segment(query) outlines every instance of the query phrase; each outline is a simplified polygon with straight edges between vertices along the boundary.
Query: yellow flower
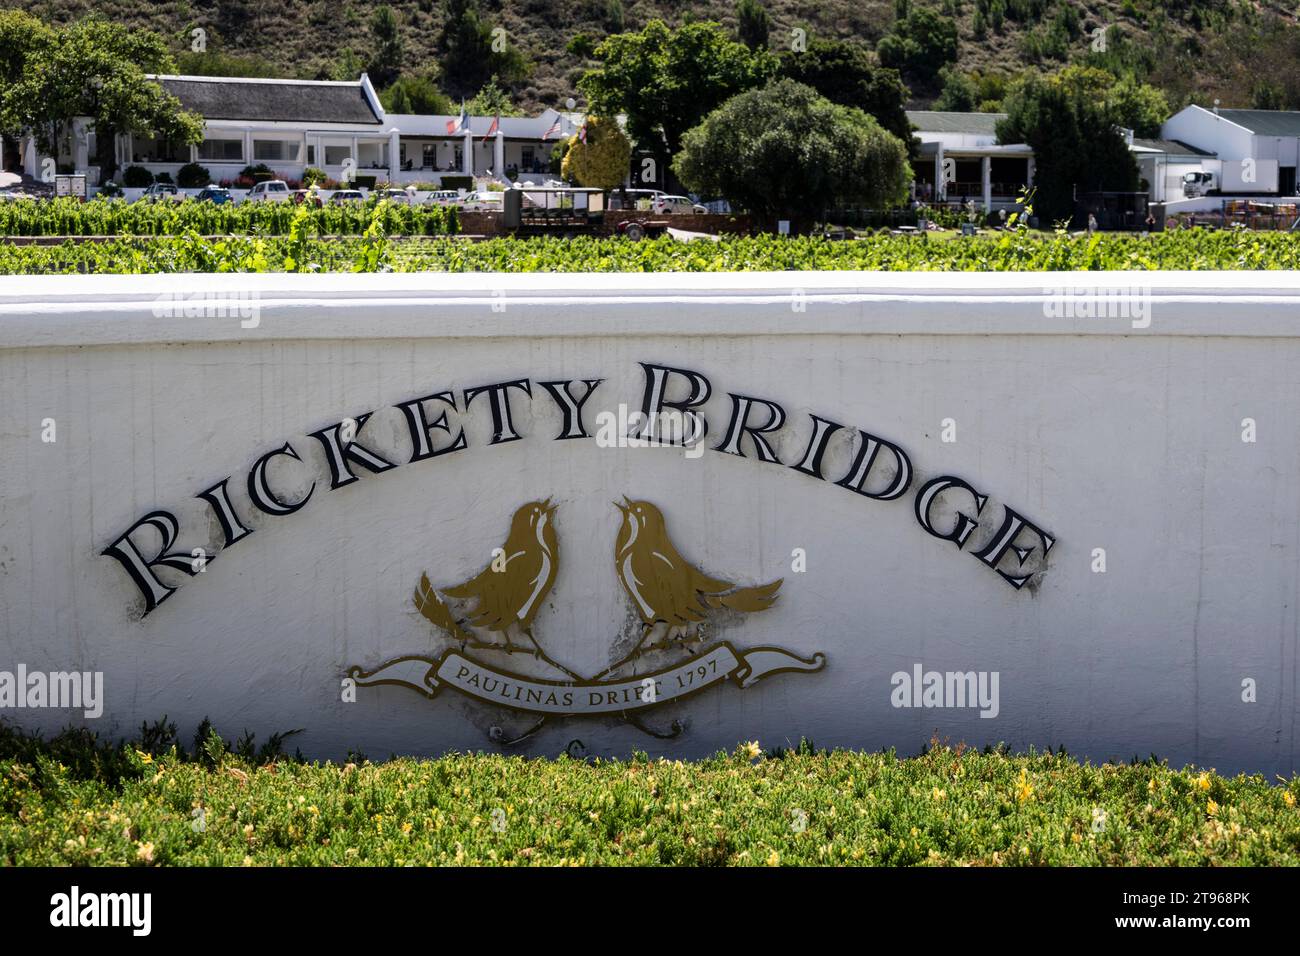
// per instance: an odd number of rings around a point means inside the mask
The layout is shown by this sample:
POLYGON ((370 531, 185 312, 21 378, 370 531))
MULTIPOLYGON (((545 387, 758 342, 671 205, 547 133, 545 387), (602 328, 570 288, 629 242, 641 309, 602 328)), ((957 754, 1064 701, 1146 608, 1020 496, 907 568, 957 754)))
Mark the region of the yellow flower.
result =
POLYGON ((153 843, 149 842, 140 844, 137 849, 136 854, 137 859, 147 863, 152 863, 154 860, 154 852, 155 848, 153 843))
POLYGON ((755 759, 762 755, 762 751, 758 741, 751 741, 742 745, 741 751, 748 759, 755 759))
POLYGON ((1204 791, 1210 789, 1210 782, 1208 774, 1203 771, 1196 779, 1195 783, 1198 788, 1204 791))
POLYGON ((946 797, 946 790, 941 789, 936 786, 932 788, 932 798, 936 801, 943 801, 946 797))
POLYGON ((1034 791, 1032 786, 1028 781, 1026 769, 1022 768, 1020 774, 1016 790, 1017 801, 1023 803, 1032 798, 1034 791))
POLYGON ((1082 842, 1082 836, 1076 832, 1072 834, 1072 843, 1078 844, 1082 842))
POLYGON ((779 854, 774 849, 768 857, 766 862, 768 866, 772 867, 779 866, 780 862, 779 854))
POLYGON ((148 764, 154 763, 152 755, 138 750, 136 752, 138 757, 143 763, 148 764))
POLYGON ((1296 797, 1290 792, 1288 791, 1283 794, 1284 803, 1289 807, 1296 807, 1296 797))
POLYGON ((1214 817, 1218 814, 1219 806, 1213 799, 1210 799, 1207 804, 1207 813, 1210 817, 1214 817))

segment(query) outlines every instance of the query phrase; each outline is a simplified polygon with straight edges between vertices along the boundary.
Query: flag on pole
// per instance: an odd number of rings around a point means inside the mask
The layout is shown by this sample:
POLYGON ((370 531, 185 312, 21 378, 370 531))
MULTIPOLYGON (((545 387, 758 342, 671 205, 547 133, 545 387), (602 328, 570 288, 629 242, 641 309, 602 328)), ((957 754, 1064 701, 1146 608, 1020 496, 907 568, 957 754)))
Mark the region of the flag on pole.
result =
POLYGON ((489 129, 483 139, 485 142, 496 134, 499 129, 500 116, 497 114, 490 125, 489 129))
POLYGON ((447 122, 447 134, 454 135, 458 133, 463 133, 469 128, 468 119, 468 115, 463 101, 460 114, 457 120, 447 122))
POLYGON ((578 138, 581 143, 586 144, 587 140, 587 122, 585 118, 579 131, 578 138))
POLYGON ((550 128, 545 132, 542 138, 544 141, 554 136, 559 135, 561 130, 561 120, 558 116, 557 118, 550 128))

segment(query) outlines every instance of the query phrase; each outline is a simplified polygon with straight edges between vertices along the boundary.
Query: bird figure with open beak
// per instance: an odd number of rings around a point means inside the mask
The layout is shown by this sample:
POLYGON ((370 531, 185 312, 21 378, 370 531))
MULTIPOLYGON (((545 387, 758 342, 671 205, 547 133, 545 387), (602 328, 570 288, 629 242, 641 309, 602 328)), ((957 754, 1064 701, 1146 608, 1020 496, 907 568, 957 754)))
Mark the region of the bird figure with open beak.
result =
POLYGON ((620 581, 636 608, 645 628, 638 648, 660 623, 666 626, 666 638, 692 631, 712 611, 724 608, 743 613, 762 611, 774 603, 783 579, 755 587, 737 587, 734 583, 707 575, 684 559, 669 538, 663 513, 648 501, 633 501, 624 496, 624 503, 613 502, 623 515, 615 547, 616 570, 620 581))
POLYGON ((552 519, 557 507, 549 499, 526 503, 513 514, 507 538, 486 568, 459 586, 440 589, 448 598, 476 601, 467 616, 470 625, 501 633, 508 651, 513 651, 515 635, 524 634, 540 656, 541 650, 532 636, 532 624, 555 580, 558 567, 558 542, 552 519))

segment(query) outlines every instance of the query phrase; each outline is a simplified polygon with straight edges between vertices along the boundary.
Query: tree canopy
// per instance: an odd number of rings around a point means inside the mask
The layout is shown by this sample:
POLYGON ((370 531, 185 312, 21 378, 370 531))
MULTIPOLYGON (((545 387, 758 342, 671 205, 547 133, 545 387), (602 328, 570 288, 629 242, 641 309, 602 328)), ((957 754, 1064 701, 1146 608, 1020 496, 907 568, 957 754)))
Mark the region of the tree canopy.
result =
POLYGON ((453 99, 473 96, 494 74, 509 84, 524 79, 528 72, 528 62, 515 47, 506 42, 504 31, 494 34, 494 28, 480 15, 476 0, 444 0, 444 24, 437 43, 444 89, 453 99))
POLYGON ((1074 216, 1076 193, 1104 190, 1117 191, 1136 191, 1139 171, 1116 121, 1114 112, 1090 85, 1096 78, 1074 74, 1054 80, 1032 75, 1021 82, 1006 98, 1007 117, 996 124, 999 143, 1025 143, 1034 148, 1037 190, 1034 205, 1038 212, 1056 221, 1074 216))
POLYGON ((772 19, 765 7, 757 0, 738 0, 735 10, 737 19, 737 35, 742 42, 752 50, 764 50, 768 48, 772 19))
POLYGON ((912 134, 905 109, 909 94, 896 69, 876 65, 866 47, 851 41, 814 39, 802 52, 786 51, 780 55, 780 74, 812 87, 823 96, 837 104, 858 107, 874 117, 882 127, 908 143, 912 134))
MULTIPOLYGON (((89 117, 96 135, 98 163, 108 176, 116 169, 114 138, 120 132, 150 135, 181 143, 197 143, 202 137, 202 118, 183 109, 179 100, 145 75, 175 72, 175 65, 164 39, 153 32, 130 29, 98 19, 87 19, 41 35, 41 42, 25 52, 20 78, 1 92, 0 129, 31 131, 44 151, 53 153, 75 117, 89 117)), ((0 51, 0 63, 13 53, 0 51)))
POLYGON ((607 116, 626 114, 628 134, 641 146, 667 158, 679 152, 685 132, 698 124, 711 112, 734 95, 762 84, 776 71, 777 59, 765 50, 754 51, 729 36, 717 22, 692 22, 671 30, 662 20, 651 20, 642 31, 609 36, 593 51, 598 64, 578 81, 592 112, 607 116))
POLYGON ((941 68, 957 60, 958 36, 955 22, 933 10, 922 8, 912 9, 903 4, 900 14, 904 8, 907 12, 897 18, 889 32, 882 37, 877 46, 877 53, 883 65, 895 68, 923 82, 933 82, 941 68))
POLYGON ((589 115, 586 119, 586 143, 576 132, 569 140, 569 147, 563 157, 561 170, 564 179, 577 182, 581 186, 608 190, 620 185, 628 174, 632 148, 631 142, 619 126, 616 119, 589 115))
POLYGON ((722 196, 753 214, 761 224, 769 227, 778 219, 790 219, 798 230, 820 217, 826 208, 847 203, 860 203, 882 208, 903 202, 911 176, 905 144, 861 110, 833 103, 811 87, 783 77, 766 86, 735 96, 686 133, 681 151, 672 169, 689 188, 707 196, 722 196))
POLYGON ((395 81, 400 74, 405 54, 405 46, 402 32, 403 28, 392 8, 387 6, 380 6, 374 10, 370 22, 370 30, 375 44, 373 53, 368 66, 368 73, 375 86, 387 86, 395 81))

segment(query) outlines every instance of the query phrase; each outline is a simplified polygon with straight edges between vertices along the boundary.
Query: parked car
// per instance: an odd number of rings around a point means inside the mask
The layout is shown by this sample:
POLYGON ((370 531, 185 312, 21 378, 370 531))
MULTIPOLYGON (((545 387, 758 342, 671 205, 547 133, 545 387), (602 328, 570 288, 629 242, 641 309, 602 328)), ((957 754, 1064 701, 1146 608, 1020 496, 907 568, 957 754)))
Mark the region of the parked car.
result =
POLYGON ((381 200, 410 205, 415 203, 415 198, 413 194, 401 189, 390 188, 375 191, 375 193, 381 200))
POLYGON ((141 198, 146 201, 158 201, 163 200, 178 201, 184 198, 180 193, 178 187, 173 184, 155 182, 146 189, 141 198))
POLYGON ((24 197, 23 194, 7 189, 0 189, 0 202, 16 201, 24 197))
POLYGON ((682 196, 661 195, 655 199, 653 209, 656 214, 665 215, 679 215, 706 214, 708 211, 706 207, 692 202, 688 197, 682 196))
POLYGON ((349 202, 361 202, 365 200, 365 196, 358 190, 340 189, 333 192, 329 199, 330 204, 341 204, 349 202))
POLYGON ((504 207, 504 191, 480 190, 468 194, 457 202, 460 208, 466 211, 485 211, 502 212, 504 207))
POLYGON ((653 209, 655 201, 666 195, 659 189, 613 189, 609 195, 609 209, 614 210, 636 210, 649 211, 653 209))
POLYGON ((442 205, 456 205, 460 200, 460 193, 456 190, 439 190, 431 193, 428 199, 429 204, 442 205))
POLYGON ((255 184, 247 196, 247 201, 286 201, 290 200, 291 192, 286 182, 281 180, 268 180, 255 184))
POLYGON ((317 208, 322 207, 323 202, 315 190, 308 189, 299 189, 292 192, 292 201, 298 205, 304 204, 312 205, 317 208))
POLYGON ((217 186, 206 186, 196 196, 196 201, 204 201, 211 202, 218 205, 233 202, 233 196, 228 188, 217 186))

